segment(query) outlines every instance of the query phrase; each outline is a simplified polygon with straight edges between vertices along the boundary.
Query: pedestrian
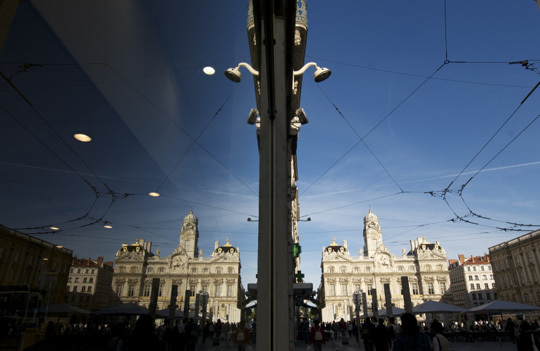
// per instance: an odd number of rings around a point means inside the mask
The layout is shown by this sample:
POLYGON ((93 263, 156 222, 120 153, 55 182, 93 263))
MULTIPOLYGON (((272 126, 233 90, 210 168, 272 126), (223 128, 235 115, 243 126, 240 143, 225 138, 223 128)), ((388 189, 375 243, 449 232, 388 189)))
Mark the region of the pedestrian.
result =
POLYGON ((375 329, 375 347, 376 351, 388 351, 390 343, 390 334, 388 329, 384 324, 384 319, 380 318, 377 326, 375 329))
POLYGON ((519 329, 519 335, 516 342, 517 346, 517 351, 529 351, 538 350, 537 342, 533 333, 532 326, 525 320, 520 323, 519 329))
POLYGON ((506 323, 505 330, 507 332, 510 339, 514 345, 516 342, 515 340, 516 336, 516 330, 515 325, 512 320, 511 318, 508 318, 506 323))
POLYGON ((238 351, 245 351, 246 347, 250 345, 250 338, 249 331, 246 327, 245 325, 245 321, 242 320, 238 326, 237 325, 236 331, 234 337, 234 344, 237 345, 238 351))
POLYGON ((158 340, 157 336, 154 331, 155 327, 154 318, 149 315, 141 315, 137 321, 133 330, 133 332, 128 340, 126 351, 147 351, 149 350, 163 351, 164 347, 162 343, 158 340))
POLYGON ((444 329, 441 323, 436 320, 435 320, 431 323, 430 330, 431 328, 433 347, 433 351, 449 351, 450 349, 450 343, 443 334, 444 329))
POLYGON ((427 335, 419 331, 419 327, 415 316, 409 313, 404 313, 401 317, 402 327, 401 325, 402 330, 396 337, 395 343, 392 351, 432 351, 429 339, 427 335))
POLYGON ((314 321, 314 325, 311 329, 310 332, 309 343, 313 346, 313 350, 316 351, 321 351, 322 349, 322 345, 325 344, 325 334, 324 329, 320 326, 320 322, 317 320, 314 321))
POLYGON ((366 318, 361 331, 361 336, 363 340, 364 346, 365 351, 373 351, 374 347, 375 335, 375 327, 373 323, 371 323, 370 317, 366 318))

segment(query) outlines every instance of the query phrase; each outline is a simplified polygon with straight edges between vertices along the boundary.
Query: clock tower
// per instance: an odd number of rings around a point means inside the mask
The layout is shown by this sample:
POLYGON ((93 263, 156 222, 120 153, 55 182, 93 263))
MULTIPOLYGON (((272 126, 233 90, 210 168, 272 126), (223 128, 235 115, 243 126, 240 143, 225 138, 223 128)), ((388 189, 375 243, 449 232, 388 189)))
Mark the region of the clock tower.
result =
POLYGON ((365 245, 364 250, 364 256, 370 257, 374 257, 375 254, 380 246, 383 246, 382 237, 382 232, 379 223, 378 217, 372 213, 370 209, 368 214, 364 218, 364 233, 363 231, 365 245))
POLYGON ((197 257, 198 238, 199 234, 198 229, 198 220, 196 216, 194 216, 191 210, 190 213, 184 218, 182 228, 180 234, 179 249, 183 249, 187 255, 191 258, 197 257))

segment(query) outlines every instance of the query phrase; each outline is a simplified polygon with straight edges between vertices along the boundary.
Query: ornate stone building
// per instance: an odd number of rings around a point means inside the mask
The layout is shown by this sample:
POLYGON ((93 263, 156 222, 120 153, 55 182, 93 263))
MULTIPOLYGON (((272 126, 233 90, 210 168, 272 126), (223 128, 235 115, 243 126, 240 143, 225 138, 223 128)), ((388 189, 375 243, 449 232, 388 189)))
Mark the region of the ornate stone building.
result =
POLYGON ((407 252, 404 247, 401 256, 394 256, 383 244, 381 227, 377 216, 370 211, 364 218, 364 250, 356 257, 351 255, 347 247, 347 242, 343 240, 343 245, 337 245, 334 239, 331 245, 323 248, 321 265, 322 275, 318 296, 322 310, 322 320, 328 322, 343 318, 347 320, 354 318, 353 292, 358 291, 366 293, 368 310, 371 311, 372 302, 376 297, 378 309, 385 308, 384 284, 390 284, 390 290, 392 298, 392 306, 404 308, 404 301, 402 293, 401 276, 407 276, 413 305, 429 300, 442 301, 450 285, 448 268, 446 263, 447 259, 445 251, 438 242, 434 243, 427 242, 425 238, 419 238, 410 241, 411 249, 407 252), (372 289, 376 289, 376 296, 371 295, 372 289))
POLYGON ((489 248, 490 257, 497 289, 499 295, 499 299, 503 300, 540 306, 540 229, 499 244, 489 248))
MULTIPOLYGON (((186 290, 190 290, 196 293, 205 292, 209 294, 207 317, 215 321, 219 319, 231 322, 239 322, 241 317, 240 307, 244 296, 240 274, 241 265, 239 249, 232 246, 227 238, 226 244, 221 246, 216 241, 214 250, 210 257, 204 258, 202 250, 198 251, 198 219, 191 213, 184 218, 180 236, 179 243, 170 256, 162 258, 158 249, 154 255, 151 250, 152 243, 137 239, 135 243, 130 245, 123 244, 116 255, 113 279, 113 288, 123 303, 134 303, 149 307, 153 278, 159 278, 158 310, 168 308, 173 284, 178 286, 177 306, 179 310, 183 311, 186 290)), ((190 310, 194 310, 194 298, 190 298, 190 310)))

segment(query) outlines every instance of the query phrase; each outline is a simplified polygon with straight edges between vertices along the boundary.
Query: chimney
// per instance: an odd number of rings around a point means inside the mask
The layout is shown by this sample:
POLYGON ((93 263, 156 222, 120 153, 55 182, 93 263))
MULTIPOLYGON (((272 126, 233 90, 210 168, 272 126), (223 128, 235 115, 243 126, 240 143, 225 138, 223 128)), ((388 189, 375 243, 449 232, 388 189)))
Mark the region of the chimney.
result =
POLYGON ((459 254, 458 256, 460 264, 463 264, 465 260, 465 259, 463 254, 459 254))
POLYGON ((217 249, 219 246, 219 241, 215 241, 215 246, 214 250, 218 250, 217 249))
POLYGON ((146 247, 145 240, 141 238, 139 241, 139 244, 143 247, 141 248, 146 249, 146 247))
POLYGON ((345 240, 343 240, 343 246, 347 249, 348 249, 347 246, 347 241, 345 240))
POLYGON ((147 243, 147 251, 150 252, 151 252, 151 250, 152 242, 150 241, 148 242, 147 243))
POLYGON ((105 259, 101 256, 100 255, 97 259, 97 263, 98 267, 102 267, 103 265, 103 259, 105 259))
POLYGON ((412 240, 410 240, 411 251, 414 251, 415 247, 414 245, 414 241, 412 240))

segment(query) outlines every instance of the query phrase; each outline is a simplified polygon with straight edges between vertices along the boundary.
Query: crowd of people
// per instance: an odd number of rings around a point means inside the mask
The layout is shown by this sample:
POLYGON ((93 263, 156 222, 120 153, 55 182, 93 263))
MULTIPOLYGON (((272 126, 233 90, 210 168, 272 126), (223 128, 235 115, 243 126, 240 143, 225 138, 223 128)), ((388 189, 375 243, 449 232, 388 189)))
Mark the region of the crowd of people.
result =
POLYGON ((392 317, 386 319, 367 318, 358 326, 355 321, 345 322, 343 318, 338 322, 322 323, 316 319, 311 327, 307 319, 301 323, 300 336, 313 351, 321 351, 323 346, 327 341, 340 342, 346 344, 355 339, 357 344, 362 344, 365 351, 445 351, 450 350, 451 344, 450 335, 456 335, 464 331, 471 333, 489 331, 501 334, 507 341, 516 344, 517 351, 537 351, 540 347, 540 340, 534 331, 540 331, 539 321, 530 322, 525 320, 517 324, 510 318, 499 323, 485 322, 475 322, 470 328, 464 328, 456 323, 446 328, 438 320, 433 320, 429 326, 419 324, 415 316, 409 313, 404 313, 400 318, 400 324, 392 317))

